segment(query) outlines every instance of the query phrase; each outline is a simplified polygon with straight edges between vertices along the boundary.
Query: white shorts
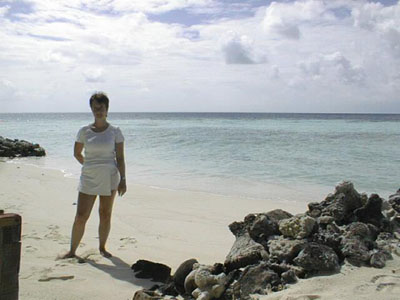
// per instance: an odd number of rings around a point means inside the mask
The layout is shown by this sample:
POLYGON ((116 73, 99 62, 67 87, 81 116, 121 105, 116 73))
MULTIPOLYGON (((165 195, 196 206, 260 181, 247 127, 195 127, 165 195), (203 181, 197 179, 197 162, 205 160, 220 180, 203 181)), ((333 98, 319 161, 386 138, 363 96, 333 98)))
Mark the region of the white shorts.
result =
POLYGON ((94 165, 92 166, 83 166, 82 169, 78 190, 83 193, 91 195, 99 195, 110 196, 112 190, 117 190, 120 180, 118 169, 115 165, 94 165))

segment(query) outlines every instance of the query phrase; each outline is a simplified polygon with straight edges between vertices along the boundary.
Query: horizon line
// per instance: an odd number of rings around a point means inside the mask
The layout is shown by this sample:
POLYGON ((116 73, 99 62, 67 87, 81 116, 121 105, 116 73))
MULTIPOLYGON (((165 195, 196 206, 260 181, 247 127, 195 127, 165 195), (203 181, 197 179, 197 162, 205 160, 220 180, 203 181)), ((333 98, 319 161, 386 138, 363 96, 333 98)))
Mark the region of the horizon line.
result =
MULTIPOLYGON (((398 115, 400 114, 400 112, 264 112, 244 111, 246 112, 240 111, 209 111, 211 112, 203 111, 132 111, 128 112, 116 111, 110 111, 111 114, 117 113, 126 114, 130 113, 157 114, 186 114, 190 113, 195 114, 356 114, 360 115, 373 114, 398 115)), ((42 112, 0 112, 0 114, 27 114, 31 113, 42 114, 73 114, 78 113, 87 114, 91 114, 90 110, 84 112, 80 111, 56 112, 42 112)))

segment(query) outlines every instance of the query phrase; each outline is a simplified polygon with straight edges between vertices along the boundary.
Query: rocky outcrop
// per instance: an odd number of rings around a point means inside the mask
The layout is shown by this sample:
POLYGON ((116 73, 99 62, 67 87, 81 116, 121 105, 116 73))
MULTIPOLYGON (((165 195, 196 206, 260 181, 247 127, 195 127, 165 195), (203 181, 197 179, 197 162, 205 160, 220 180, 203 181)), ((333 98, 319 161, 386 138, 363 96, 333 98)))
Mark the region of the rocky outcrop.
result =
POLYGON ((4 138, 0 136, 0 157, 7 157, 12 158, 16 157, 39 156, 45 156, 46 154, 44 149, 38 144, 34 144, 30 142, 16 139, 12 140, 13 139, 4 138))
POLYGON ((188 299, 192 297, 202 300, 219 299, 223 300, 240 299, 251 299, 251 294, 265 294, 284 289, 287 285, 296 283, 298 278, 307 278, 314 275, 336 273, 344 262, 354 265, 381 268, 385 267, 386 261, 392 258, 392 254, 400 256, 400 190, 385 201, 376 194, 368 196, 357 192, 351 182, 342 182, 335 188, 335 192, 329 195, 320 203, 309 203, 307 213, 294 216, 282 210, 247 215, 244 220, 231 223, 229 227, 236 239, 223 264, 219 263, 212 266, 201 265, 194 259, 186 261, 180 266, 170 281, 163 286, 157 288, 162 294, 143 293, 135 296, 150 299, 156 299, 162 295, 177 296, 177 293, 188 299))

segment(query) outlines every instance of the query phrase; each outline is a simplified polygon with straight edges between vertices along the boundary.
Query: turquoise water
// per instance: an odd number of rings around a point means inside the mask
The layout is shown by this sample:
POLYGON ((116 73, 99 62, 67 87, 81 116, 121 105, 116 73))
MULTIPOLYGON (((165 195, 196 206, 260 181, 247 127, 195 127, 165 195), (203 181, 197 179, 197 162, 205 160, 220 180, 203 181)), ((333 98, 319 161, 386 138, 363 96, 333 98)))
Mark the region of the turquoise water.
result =
MULTIPOLYGON (((395 192, 400 186, 400 115, 316 114, 176 113, 109 113, 109 120, 112 124, 120 126, 126 139, 126 149, 127 175, 130 182, 176 189, 184 189, 265 198, 271 185, 300 189, 313 187, 332 190, 335 184, 344 179, 353 181, 358 191, 376 192, 385 197, 395 192)), ((74 139, 78 129, 92 121, 91 113, 44 113, 40 114, 0 114, 0 136, 22 139, 38 143, 47 150, 48 157, 38 159, 22 159, 22 162, 31 163, 44 167, 62 169, 68 176, 79 177, 80 166, 72 156, 74 139)))

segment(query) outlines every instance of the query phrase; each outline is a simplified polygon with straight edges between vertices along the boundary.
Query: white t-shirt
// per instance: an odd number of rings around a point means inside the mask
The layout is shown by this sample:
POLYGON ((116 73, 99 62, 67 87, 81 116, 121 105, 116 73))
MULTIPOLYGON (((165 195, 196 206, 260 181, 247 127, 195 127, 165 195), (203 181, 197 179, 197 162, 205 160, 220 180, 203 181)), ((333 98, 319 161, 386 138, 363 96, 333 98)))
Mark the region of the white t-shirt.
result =
POLYGON ((119 127, 114 126, 110 124, 105 131, 99 132, 95 132, 91 129, 91 125, 83 126, 79 131, 77 135, 76 142, 83 143, 84 145, 84 166, 111 164, 109 163, 115 164, 116 153, 115 152, 115 144, 120 143, 124 141, 124 137, 119 127))

